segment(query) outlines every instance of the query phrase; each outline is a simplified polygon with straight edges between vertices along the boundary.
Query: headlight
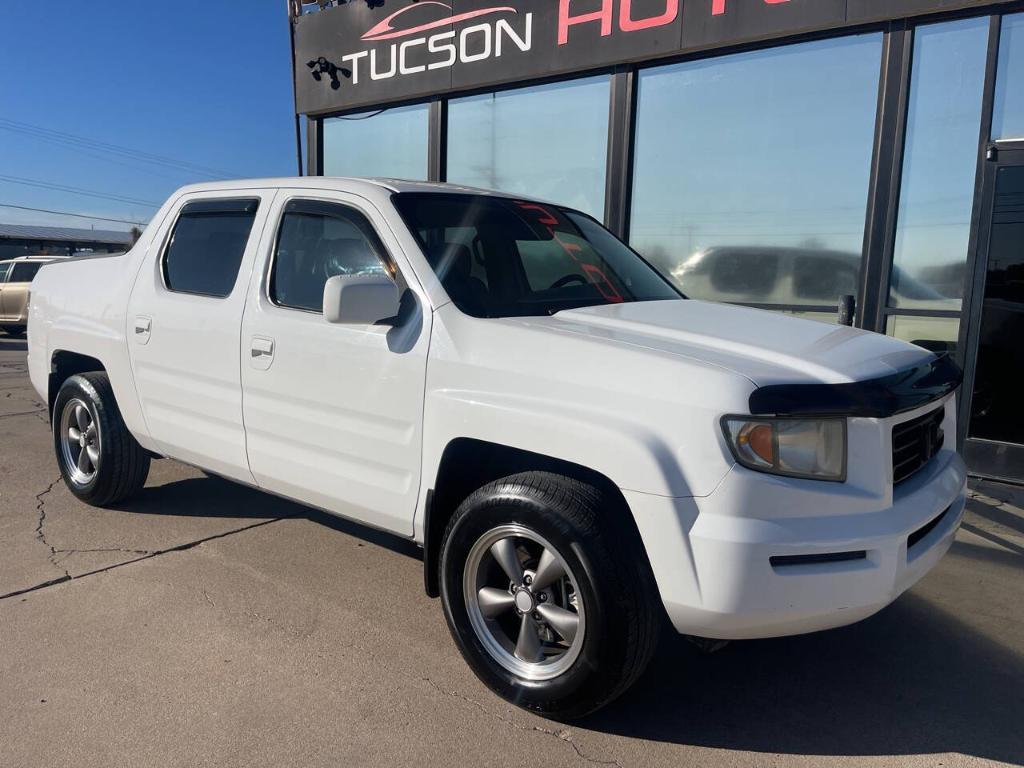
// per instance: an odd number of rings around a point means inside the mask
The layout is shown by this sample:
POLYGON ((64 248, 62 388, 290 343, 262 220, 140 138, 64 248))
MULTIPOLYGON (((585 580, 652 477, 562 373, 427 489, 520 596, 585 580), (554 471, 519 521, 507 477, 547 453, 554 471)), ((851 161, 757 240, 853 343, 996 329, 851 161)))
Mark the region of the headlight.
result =
POLYGON ((845 419, 822 419, 762 418, 727 416, 722 419, 723 429, 733 455, 740 464, 754 470, 785 476, 843 482, 846 478, 846 464, 847 444, 845 419))

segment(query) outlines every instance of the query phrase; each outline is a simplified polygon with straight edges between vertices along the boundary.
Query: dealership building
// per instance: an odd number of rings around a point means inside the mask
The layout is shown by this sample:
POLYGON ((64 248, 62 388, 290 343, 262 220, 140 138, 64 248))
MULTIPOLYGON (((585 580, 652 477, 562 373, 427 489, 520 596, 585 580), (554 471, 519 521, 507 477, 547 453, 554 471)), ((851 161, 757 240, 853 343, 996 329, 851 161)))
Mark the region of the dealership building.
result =
POLYGON ((1024 3, 959 0, 355 0, 290 1, 297 116, 305 116, 306 173, 338 176, 374 176, 445 181, 549 199, 589 212, 635 248, 693 298, 735 303, 837 322, 837 305, 855 298, 854 324, 954 354, 965 370, 959 434, 974 472, 1024 481, 1024 224, 1024 3))

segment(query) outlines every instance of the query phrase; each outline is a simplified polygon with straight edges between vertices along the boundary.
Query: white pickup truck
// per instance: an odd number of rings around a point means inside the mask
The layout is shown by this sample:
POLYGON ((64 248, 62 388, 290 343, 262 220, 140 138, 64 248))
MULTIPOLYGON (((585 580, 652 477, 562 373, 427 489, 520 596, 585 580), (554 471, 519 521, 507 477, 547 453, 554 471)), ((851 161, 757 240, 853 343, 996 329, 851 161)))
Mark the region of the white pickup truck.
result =
POLYGON ((47 265, 33 283, 28 331, 30 378, 49 405, 57 460, 68 488, 88 504, 111 505, 143 487, 152 457, 166 457, 403 536, 423 546, 427 593, 440 596, 453 639, 478 677, 507 700, 554 717, 573 718, 594 710, 625 690, 642 672, 665 622, 684 635, 723 640, 798 634, 849 624, 879 611, 929 571, 949 548, 964 511, 966 473, 955 446, 955 393, 961 374, 950 360, 892 338, 752 309, 686 300, 673 285, 590 217, 561 206, 452 186, 387 180, 303 178, 192 185, 171 196, 130 253, 47 265))

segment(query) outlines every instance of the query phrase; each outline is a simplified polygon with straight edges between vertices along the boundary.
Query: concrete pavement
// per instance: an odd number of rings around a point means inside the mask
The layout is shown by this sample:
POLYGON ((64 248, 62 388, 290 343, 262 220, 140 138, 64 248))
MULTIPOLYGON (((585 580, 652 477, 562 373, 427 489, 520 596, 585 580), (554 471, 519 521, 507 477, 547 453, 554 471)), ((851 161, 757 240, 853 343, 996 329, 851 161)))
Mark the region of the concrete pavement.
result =
POLYGON ((0 596, 0 669, 0 766, 125 766, 388 765, 851 766, 1024 765, 1024 496, 1005 486, 977 483, 967 521, 953 550, 938 569, 886 611, 856 626, 799 638, 737 643, 706 657, 678 638, 667 638, 649 672, 629 694, 586 722, 566 726, 523 713, 490 694, 467 670, 448 635, 438 602, 424 596, 418 551, 409 544, 204 475, 170 461, 155 462, 145 493, 116 510, 96 510, 76 502, 59 481, 44 413, 24 374, 24 343, 0 335, 0 596))

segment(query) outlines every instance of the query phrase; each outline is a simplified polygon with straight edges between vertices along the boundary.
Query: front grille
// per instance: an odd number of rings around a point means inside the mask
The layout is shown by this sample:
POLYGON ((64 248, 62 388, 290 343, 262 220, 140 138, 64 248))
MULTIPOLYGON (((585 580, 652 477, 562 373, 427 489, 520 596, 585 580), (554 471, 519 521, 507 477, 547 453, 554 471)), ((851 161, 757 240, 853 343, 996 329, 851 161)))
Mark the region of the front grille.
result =
POLYGON ((944 434, 941 426, 944 415, 944 408, 940 407, 922 416, 894 426, 892 432, 892 443, 893 483, 897 484, 907 479, 926 465, 942 448, 944 441, 944 434))

